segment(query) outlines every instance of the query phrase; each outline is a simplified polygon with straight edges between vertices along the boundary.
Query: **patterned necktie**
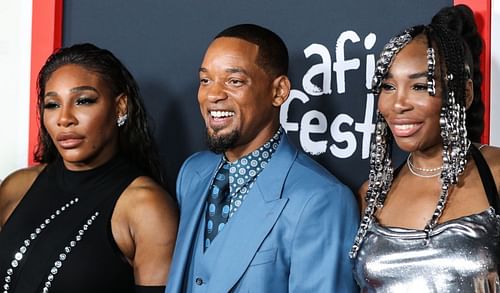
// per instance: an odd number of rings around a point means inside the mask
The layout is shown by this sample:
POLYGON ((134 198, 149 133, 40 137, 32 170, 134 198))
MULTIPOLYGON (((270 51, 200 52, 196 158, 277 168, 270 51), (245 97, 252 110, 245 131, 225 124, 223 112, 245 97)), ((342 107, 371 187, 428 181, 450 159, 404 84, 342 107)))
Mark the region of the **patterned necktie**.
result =
POLYGON ((212 187, 207 198, 206 222, 205 237, 205 243, 204 248, 207 249, 216 236, 223 228, 228 219, 230 203, 229 190, 229 163, 225 163, 220 169, 213 182, 212 187))

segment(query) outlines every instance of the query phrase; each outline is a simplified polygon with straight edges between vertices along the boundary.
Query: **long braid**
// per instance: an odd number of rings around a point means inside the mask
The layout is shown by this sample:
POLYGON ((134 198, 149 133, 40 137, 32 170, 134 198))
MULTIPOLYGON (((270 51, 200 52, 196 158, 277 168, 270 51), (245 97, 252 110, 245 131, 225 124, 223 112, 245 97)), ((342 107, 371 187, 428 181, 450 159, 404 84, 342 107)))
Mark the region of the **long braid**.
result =
MULTIPOLYGON (((376 211, 381 208, 390 189, 393 179, 392 152, 392 134, 384 118, 378 111, 374 138, 372 140, 370 158, 370 167, 367 193, 365 198, 367 205, 363 216, 352 248, 349 254, 351 258, 355 258, 373 218, 376 211)), ((423 27, 416 27, 405 31, 399 35, 395 36, 384 47, 377 62, 372 83, 372 92, 378 95, 383 81, 385 78, 396 54, 410 42, 416 35, 422 31, 423 27)))
POLYGON ((441 83, 443 86, 443 104, 441 110, 440 119, 441 135, 443 142, 443 168, 440 175, 441 185, 441 190, 438 202, 435 210, 430 220, 425 227, 424 231, 427 235, 427 241, 429 241, 433 229, 437 224, 447 202, 450 187, 457 184, 459 175, 462 174, 467 163, 467 153, 470 143, 467 137, 465 106, 465 87, 467 75, 466 73, 463 47, 461 46, 459 37, 451 31, 440 25, 431 25, 431 35, 435 41, 440 53, 441 83))
POLYGON ((465 61, 469 68, 470 72, 470 77, 473 82, 473 92, 474 96, 471 104, 467 111, 467 119, 466 123, 468 131, 468 136, 471 141, 479 142, 484 126, 483 115, 484 117, 484 106, 481 97, 482 97, 481 86, 483 78, 480 68, 480 58, 483 48, 483 41, 481 35, 479 34, 472 10, 465 5, 455 5, 457 6, 444 8, 437 13, 432 19, 432 24, 442 26, 456 33, 460 37, 460 42, 464 50, 464 55, 465 61))
MULTIPOLYGON (((437 206, 429 222, 424 229, 428 240, 443 211, 447 201, 449 188, 458 182, 458 177, 463 171, 467 162, 466 155, 470 143, 467 137, 467 131, 465 123, 465 86, 467 77, 465 67, 464 52, 459 39, 454 33, 439 25, 432 25, 427 27, 418 26, 408 30, 392 39, 384 48, 377 63, 371 90, 376 94, 379 94, 381 85, 386 76, 396 54, 403 48, 416 36, 422 33, 426 34, 429 46, 427 53, 428 63, 428 89, 430 96, 435 94, 436 63, 435 54, 437 50, 439 63, 443 102, 441 113, 440 125, 443 142, 443 169, 441 173, 441 192, 437 206)), ((392 154, 391 150, 392 134, 383 116, 377 111, 377 121, 374 139, 371 146, 370 161, 370 169, 367 194, 365 198, 367 205, 350 254, 350 258, 355 258, 360 247, 373 220, 375 212, 382 208, 386 197, 390 189, 393 179, 392 154)))

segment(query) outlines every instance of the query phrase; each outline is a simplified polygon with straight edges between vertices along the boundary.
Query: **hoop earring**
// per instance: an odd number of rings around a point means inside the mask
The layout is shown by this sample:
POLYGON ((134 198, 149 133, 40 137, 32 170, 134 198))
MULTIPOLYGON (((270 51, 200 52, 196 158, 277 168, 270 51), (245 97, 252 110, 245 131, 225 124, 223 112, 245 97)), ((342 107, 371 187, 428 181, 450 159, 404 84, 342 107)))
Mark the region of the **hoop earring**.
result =
POLYGON ((117 125, 118 127, 122 127, 126 122, 128 119, 128 114, 123 114, 125 115, 119 115, 119 116, 117 120, 117 125))

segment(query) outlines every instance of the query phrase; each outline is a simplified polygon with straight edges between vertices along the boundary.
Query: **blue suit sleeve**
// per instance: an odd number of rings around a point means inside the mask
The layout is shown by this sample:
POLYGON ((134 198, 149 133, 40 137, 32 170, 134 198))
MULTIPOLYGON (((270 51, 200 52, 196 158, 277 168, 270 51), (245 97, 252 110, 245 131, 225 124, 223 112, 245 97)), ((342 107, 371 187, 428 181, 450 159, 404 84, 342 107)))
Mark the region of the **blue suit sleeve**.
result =
POLYGON ((182 182, 184 174, 184 171, 186 167, 186 163, 188 162, 184 162, 178 174, 178 176, 176 180, 176 195, 177 203, 180 209, 182 202, 182 189, 183 185, 182 182))
POLYGON ((333 188, 325 189, 311 196, 303 208, 293 239, 289 284, 290 292, 359 292, 352 275, 352 266, 348 254, 358 227, 359 219, 357 204, 354 196, 348 188, 342 185, 337 185, 333 188))
POLYGON ((182 205, 182 201, 184 196, 183 192, 183 188, 185 184, 183 182, 185 178, 185 174, 189 174, 190 173, 188 169, 190 168, 191 163, 196 155, 195 153, 188 158, 186 159, 181 167, 176 180, 176 195, 177 203, 180 209, 182 205))

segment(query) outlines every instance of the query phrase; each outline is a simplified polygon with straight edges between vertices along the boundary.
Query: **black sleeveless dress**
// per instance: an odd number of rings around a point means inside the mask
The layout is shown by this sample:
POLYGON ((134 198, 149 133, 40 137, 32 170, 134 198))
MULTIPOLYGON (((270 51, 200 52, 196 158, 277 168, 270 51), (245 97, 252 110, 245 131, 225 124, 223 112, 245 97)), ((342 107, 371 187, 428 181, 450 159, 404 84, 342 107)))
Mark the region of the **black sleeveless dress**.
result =
POLYGON ((7 293, 59 292, 64 293, 92 292, 123 293, 134 291, 133 268, 128 264, 115 242, 111 230, 111 217, 117 200, 125 188, 142 173, 123 158, 117 157, 95 169, 86 171, 70 171, 65 168, 61 159, 49 165, 43 170, 7 221, 0 234, 0 292, 7 293))

